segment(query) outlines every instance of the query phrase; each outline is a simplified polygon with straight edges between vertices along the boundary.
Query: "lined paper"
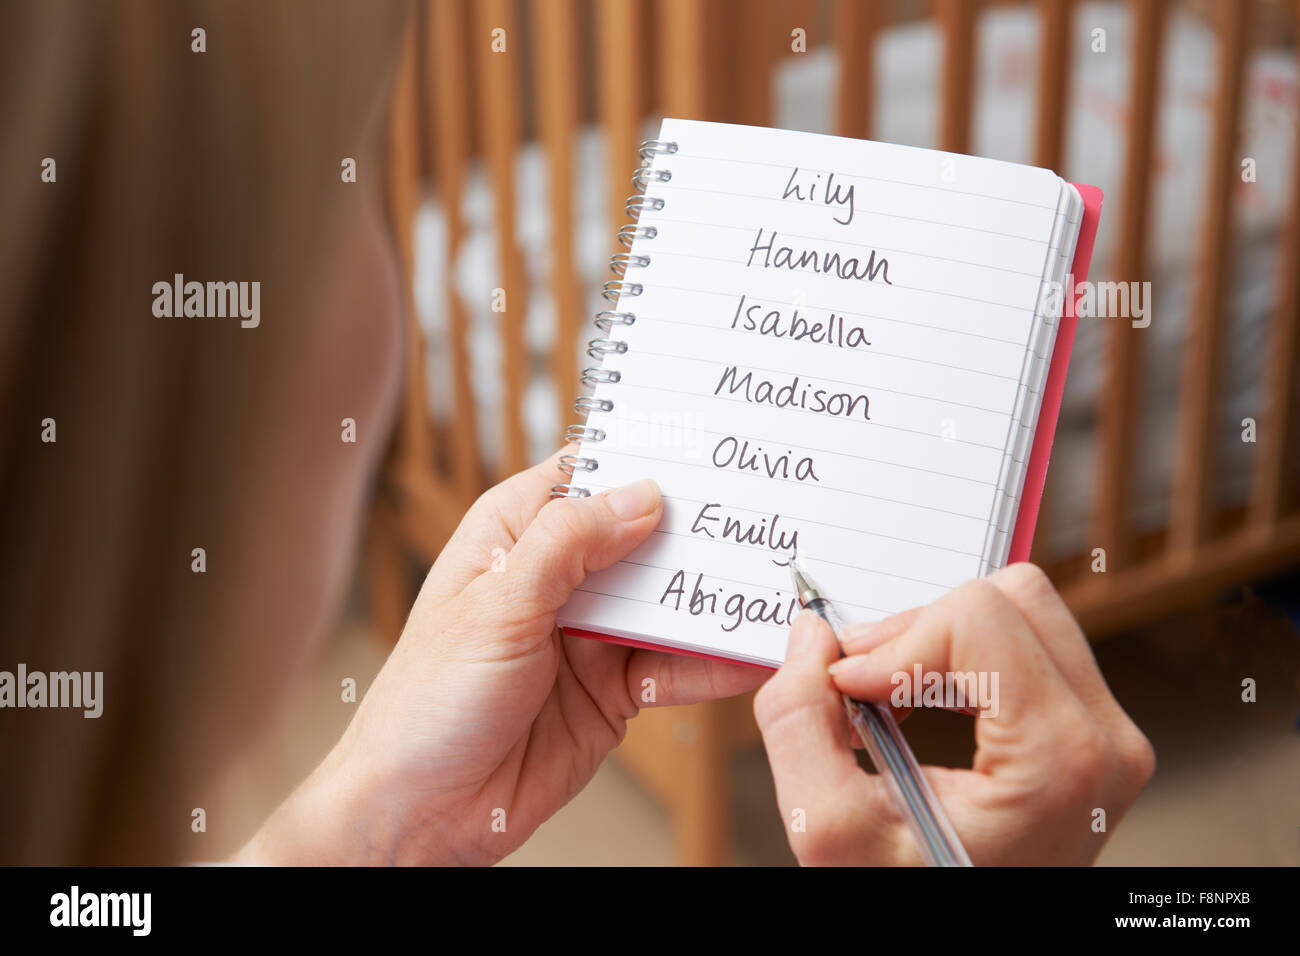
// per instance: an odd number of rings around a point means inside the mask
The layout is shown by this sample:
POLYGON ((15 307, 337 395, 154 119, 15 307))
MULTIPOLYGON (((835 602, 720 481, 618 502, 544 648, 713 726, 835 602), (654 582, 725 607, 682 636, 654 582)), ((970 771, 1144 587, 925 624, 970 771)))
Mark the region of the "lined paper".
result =
POLYGON ((657 230, 629 251, 650 261, 630 270, 615 309, 636 314, 633 326, 614 326, 609 337, 626 342, 626 353, 607 355, 602 365, 619 378, 594 390, 613 407, 586 420, 604 439, 584 442, 578 455, 597 464, 572 480, 594 493, 649 476, 664 492, 665 518, 649 540, 623 562, 590 576, 561 613, 561 625, 766 664, 780 664, 795 605, 787 562, 794 546, 847 619, 870 620, 929 601, 1004 561, 1058 318, 1043 311, 1043 283, 1063 278, 1080 220, 1076 192, 1050 171, 934 151, 760 128, 665 119, 659 139, 678 144, 676 153, 657 155, 651 168, 672 177, 645 190, 663 208, 643 211, 638 224, 657 230))

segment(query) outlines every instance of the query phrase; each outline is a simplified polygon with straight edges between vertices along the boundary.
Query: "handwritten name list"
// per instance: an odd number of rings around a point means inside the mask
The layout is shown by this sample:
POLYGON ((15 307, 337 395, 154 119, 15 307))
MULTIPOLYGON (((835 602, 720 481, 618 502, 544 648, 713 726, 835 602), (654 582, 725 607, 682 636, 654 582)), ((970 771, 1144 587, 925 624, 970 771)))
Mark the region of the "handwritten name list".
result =
POLYGON ((612 406, 587 419, 606 436, 582 449, 599 467, 574 479, 593 493, 650 475, 665 494, 665 518, 650 540, 624 561, 591 576, 561 614, 562 625, 764 663, 779 664, 796 602, 789 586, 788 559, 796 546, 848 617, 869 620, 928 601, 986 569, 1014 470, 1037 366, 1047 359, 1035 353, 1040 289, 1056 268, 1065 186, 1047 171, 896 146, 759 128, 666 120, 659 138, 679 146, 653 163, 671 176, 647 189, 663 206, 641 214, 655 237, 637 240, 632 251, 649 262, 627 275, 643 292, 621 296, 617 309, 636 314, 635 324, 619 330, 628 350, 605 361, 620 377, 595 392, 612 406))

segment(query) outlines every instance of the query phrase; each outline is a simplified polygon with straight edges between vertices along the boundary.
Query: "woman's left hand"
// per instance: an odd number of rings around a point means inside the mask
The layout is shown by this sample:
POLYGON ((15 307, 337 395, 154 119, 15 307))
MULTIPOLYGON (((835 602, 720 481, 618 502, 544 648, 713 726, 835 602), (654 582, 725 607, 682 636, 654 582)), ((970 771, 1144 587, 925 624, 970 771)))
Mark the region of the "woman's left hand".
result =
POLYGON ((511 852, 587 783, 643 704, 682 704, 738 694, 757 686, 769 675, 764 670, 643 650, 563 635, 556 626, 557 613, 588 573, 611 566, 648 538, 663 514, 659 489, 647 480, 587 498, 549 500, 550 488, 564 477, 557 467, 559 454, 487 491, 468 512, 424 583, 399 642, 376 678, 340 742, 241 852, 237 861, 306 864, 354 863, 489 864, 511 852))

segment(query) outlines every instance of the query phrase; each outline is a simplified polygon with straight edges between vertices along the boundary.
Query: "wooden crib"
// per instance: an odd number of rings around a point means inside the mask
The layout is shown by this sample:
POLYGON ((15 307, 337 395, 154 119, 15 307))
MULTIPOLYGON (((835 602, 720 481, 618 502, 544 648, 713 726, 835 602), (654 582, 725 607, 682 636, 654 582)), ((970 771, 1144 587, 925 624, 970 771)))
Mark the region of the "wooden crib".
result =
MULTIPOLYGON (((808 47, 830 43, 839 64, 835 133, 870 138, 874 37, 898 17, 933 16, 943 34, 939 147, 964 153, 971 142, 975 23, 981 5, 973 0, 917 2, 726 0, 429 0, 416 6, 391 105, 386 196, 405 273, 410 334, 404 404, 375 505, 367 542, 368 587, 374 626, 388 640, 399 634, 419 579, 474 498, 490 483, 529 464, 523 408, 528 358, 522 319, 527 291, 522 250, 515 243, 514 157, 530 137, 544 146, 550 167, 551 283, 559 324, 547 370, 562 387, 562 421, 572 421, 568 384, 578 381, 578 340, 592 337, 573 257, 575 133, 583 122, 597 121, 607 139, 611 252, 646 117, 663 115, 764 125, 771 123, 773 70, 792 47, 792 29, 805 29, 808 47), (420 329, 411 298, 414 211, 430 189, 445 213, 449 262, 466 234, 457 201, 475 158, 483 160, 493 192, 499 278, 509 309, 501 316, 504 443, 493 475, 484 464, 469 369, 466 306, 447 290, 446 305, 452 414, 436 419, 431 412, 420 329), (494 30, 504 30, 506 53, 492 52, 494 30)), ((1249 500, 1245 507, 1221 508, 1216 497, 1213 428, 1225 333, 1228 248, 1232 240, 1231 187, 1240 177, 1237 143, 1246 52, 1260 28, 1294 52, 1300 2, 1208 2, 1192 5, 1215 29, 1220 48, 1200 246, 1199 285, 1181 363, 1176 479, 1167 527, 1138 534, 1131 517, 1142 335, 1127 322, 1109 322, 1098 412, 1099 448, 1088 550, 1047 567, 1086 630, 1093 639, 1139 625, 1235 586, 1300 564, 1300 516, 1294 504, 1297 338, 1300 316, 1300 147, 1294 150, 1278 298, 1271 315, 1249 500), (1106 573, 1093 573, 1093 547, 1106 549, 1106 573)), ((681 863, 717 863, 728 857, 728 755, 757 741, 748 698, 644 713, 634 721, 618 755, 673 814, 681 863)), ((1132 67, 1121 203, 1108 206, 1102 228, 1118 233, 1111 280, 1141 280, 1149 276, 1151 189, 1162 49, 1170 5, 1164 0, 1131 0, 1132 67)), ((1064 117, 1074 0, 1038 0, 1041 46, 1034 162, 1062 172, 1064 117)))

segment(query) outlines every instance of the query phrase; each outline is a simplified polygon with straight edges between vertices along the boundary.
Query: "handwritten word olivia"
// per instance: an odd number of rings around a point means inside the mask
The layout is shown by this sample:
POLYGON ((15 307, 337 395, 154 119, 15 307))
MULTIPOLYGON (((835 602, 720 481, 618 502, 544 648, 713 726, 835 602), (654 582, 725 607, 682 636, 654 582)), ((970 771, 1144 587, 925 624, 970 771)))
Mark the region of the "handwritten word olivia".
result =
POLYGON ((841 279, 863 280, 874 282, 879 278, 889 285, 893 284, 888 275, 888 260, 882 256, 878 259, 874 249, 865 261, 856 255, 845 257, 838 251, 820 251, 812 249, 799 249, 786 245, 776 245, 778 234, 774 229, 764 243, 765 230, 760 227, 746 263, 747 267, 754 265, 756 256, 762 252, 760 265, 764 268, 786 269, 792 271, 804 271, 832 275, 841 279))
POLYGON ((865 337, 865 330, 859 325, 847 325, 844 317, 832 312, 825 322, 811 322, 800 315, 797 309, 793 310, 788 320, 778 308, 766 309, 761 303, 753 302, 746 307, 747 295, 741 294, 731 327, 776 338, 789 338, 795 341, 807 341, 817 344, 824 344, 834 347, 852 349, 872 344, 865 337))
MULTIPOLYGON (((834 181, 835 173, 828 173, 821 201, 826 206, 836 205, 847 206, 847 218, 833 217, 833 221, 841 225, 851 224, 854 213, 854 188, 851 184, 843 194, 839 186, 834 181)), ((802 186, 795 182, 800 176, 800 169, 796 166, 792 171, 786 185, 781 198, 786 199, 793 197, 796 201, 817 202, 817 192, 822 173, 816 172, 810 182, 805 176, 802 186)))
POLYGON ((813 458, 806 456, 795 460, 791 449, 778 456, 766 451, 760 446, 751 446, 748 440, 742 441, 732 436, 726 436, 713 449, 712 461, 715 467, 722 469, 733 468, 737 470, 764 473, 770 478, 791 479, 802 482, 808 480, 820 483, 820 478, 815 474, 813 458))

